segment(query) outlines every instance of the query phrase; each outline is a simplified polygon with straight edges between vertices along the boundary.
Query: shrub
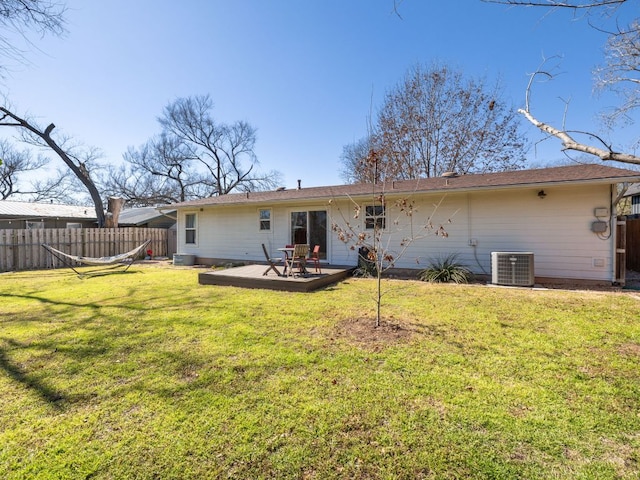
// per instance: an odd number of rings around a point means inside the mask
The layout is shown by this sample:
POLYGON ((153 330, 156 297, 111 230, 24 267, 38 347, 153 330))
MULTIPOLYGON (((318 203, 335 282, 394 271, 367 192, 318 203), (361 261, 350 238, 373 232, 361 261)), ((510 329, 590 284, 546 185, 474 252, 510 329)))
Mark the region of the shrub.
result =
POLYGON ((451 254, 443 258, 431 261, 431 265, 427 268, 419 272, 418 276, 419 280, 436 283, 468 283, 472 275, 469 269, 457 262, 457 254, 451 254))

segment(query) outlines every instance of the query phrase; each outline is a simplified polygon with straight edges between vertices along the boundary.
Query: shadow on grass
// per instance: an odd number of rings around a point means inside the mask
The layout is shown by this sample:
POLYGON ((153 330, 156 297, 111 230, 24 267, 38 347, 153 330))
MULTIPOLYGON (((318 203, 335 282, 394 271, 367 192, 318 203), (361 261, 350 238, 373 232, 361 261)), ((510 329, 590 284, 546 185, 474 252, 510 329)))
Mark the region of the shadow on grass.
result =
MULTIPOLYGON (((35 392, 45 401, 57 409, 61 409, 62 407, 60 402, 67 399, 62 393, 51 388, 38 379, 33 378, 18 365, 11 361, 7 354, 7 348, 0 346, 0 368, 6 372, 10 378, 23 385, 27 388, 35 392)), ((18 348, 22 346, 11 339, 3 338, 4 342, 14 347, 18 348)))
MULTIPOLYGON (((121 303, 116 303, 107 305, 103 305, 95 303, 84 303, 54 300, 48 298, 35 295, 21 294, 12 294, 0 293, 0 300, 5 298, 9 301, 14 298, 36 301, 45 304, 64 306, 68 307, 89 308, 97 312, 101 309, 106 307, 113 308, 118 308, 139 311, 150 311, 155 309, 142 307, 138 303, 134 306, 126 304, 127 298, 123 299, 121 303)), ((129 295, 135 295, 135 292, 130 292, 129 295)), ((22 318, 16 318, 17 321, 22 321, 22 318)))
POLYGON ((113 266, 105 270, 104 268, 100 269, 84 271, 77 272, 77 276, 82 280, 93 278, 106 276, 113 275, 122 275, 139 274, 143 272, 136 270, 128 270, 129 267, 126 267, 126 269, 122 270, 123 266, 113 266))

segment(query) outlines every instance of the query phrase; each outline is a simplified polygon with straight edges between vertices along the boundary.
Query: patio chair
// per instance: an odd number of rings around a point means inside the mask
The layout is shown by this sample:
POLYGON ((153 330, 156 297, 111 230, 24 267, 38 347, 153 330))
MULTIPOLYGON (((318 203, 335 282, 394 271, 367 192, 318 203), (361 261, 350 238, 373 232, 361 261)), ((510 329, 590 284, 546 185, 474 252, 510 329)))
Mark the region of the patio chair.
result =
POLYGON ((320 249, 320 245, 315 245, 313 250, 308 260, 312 262, 313 262, 315 268, 315 272, 321 273, 320 261, 319 254, 320 249))
POLYGON ((291 256, 288 261, 288 274, 289 276, 293 275, 294 268, 297 264, 299 274, 307 273, 306 268, 306 262, 307 256, 309 252, 309 245, 305 244, 295 244, 293 252, 291 256))
POLYGON ((268 268, 264 271, 263 276, 266 276, 272 269, 278 276, 282 276, 277 268, 276 263, 282 262, 282 258, 274 258, 270 256, 268 252, 264 243, 263 242, 262 247, 263 251, 268 264, 268 268))

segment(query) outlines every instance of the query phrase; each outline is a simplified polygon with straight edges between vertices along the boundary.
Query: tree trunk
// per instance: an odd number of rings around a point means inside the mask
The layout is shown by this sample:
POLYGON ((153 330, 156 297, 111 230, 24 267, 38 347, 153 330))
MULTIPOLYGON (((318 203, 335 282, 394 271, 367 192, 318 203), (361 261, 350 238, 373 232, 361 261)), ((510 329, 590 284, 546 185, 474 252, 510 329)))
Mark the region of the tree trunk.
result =
POLYGON ((119 216, 121 211, 125 203, 125 199, 118 197, 109 197, 108 200, 107 212, 105 222, 105 228, 118 228, 119 216))

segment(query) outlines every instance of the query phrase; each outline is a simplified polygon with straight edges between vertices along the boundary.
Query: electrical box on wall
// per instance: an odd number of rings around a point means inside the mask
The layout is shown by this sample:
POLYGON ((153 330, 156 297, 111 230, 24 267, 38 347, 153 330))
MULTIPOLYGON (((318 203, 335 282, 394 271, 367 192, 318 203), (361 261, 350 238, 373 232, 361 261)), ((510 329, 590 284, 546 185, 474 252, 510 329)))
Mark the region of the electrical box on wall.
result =
POLYGON ((608 226, 607 222, 601 221, 593 221, 591 225, 591 231, 595 233, 605 233, 607 230, 608 226))
POLYGON ((598 218, 607 217, 608 217, 609 213, 607 208, 604 207, 594 208, 594 216, 598 218))

